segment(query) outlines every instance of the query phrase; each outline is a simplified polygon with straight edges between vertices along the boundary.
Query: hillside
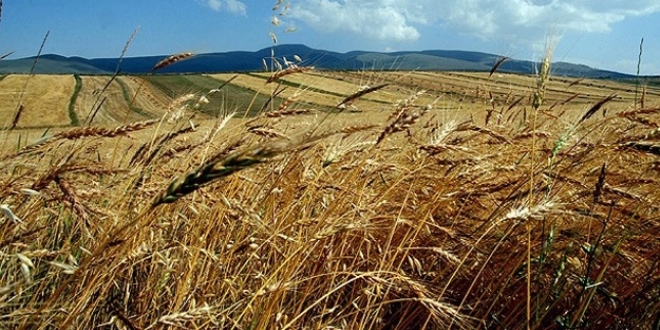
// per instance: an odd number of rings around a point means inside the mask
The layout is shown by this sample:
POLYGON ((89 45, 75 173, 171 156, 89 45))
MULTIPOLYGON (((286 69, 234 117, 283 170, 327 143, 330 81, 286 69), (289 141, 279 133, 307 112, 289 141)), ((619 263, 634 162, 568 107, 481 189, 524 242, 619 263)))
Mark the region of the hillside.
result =
MULTIPOLYGON (((267 48, 254 52, 241 51, 199 54, 188 60, 162 70, 161 73, 214 73, 256 71, 263 70, 263 61, 271 57, 272 50, 279 59, 283 56, 293 60, 293 55, 298 55, 309 65, 313 65, 320 69, 337 70, 412 70, 435 71, 469 71, 488 72, 500 56, 493 54, 466 51, 436 50, 385 53, 377 52, 356 51, 344 53, 313 49, 303 45, 281 45, 273 48, 267 48)), ((118 58, 105 58, 87 59, 79 57, 67 57, 56 55, 42 55, 35 68, 35 73, 42 74, 110 74, 117 69, 118 58)), ((553 75, 558 76, 589 78, 601 78, 624 79, 634 77, 621 73, 596 69, 583 65, 560 62, 553 65, 553 75)), ((122 59, 121 72, 129 74, 141 74, 149 72, 152 66, 167 55, 157 56, 130 57, 122 59)), ((0 73, 29 73, 36 57, 0 61, 0 73)), ((509 59, 500 66, 499 71, 512 73, 531 74, 535 72, 535 62, 527 60, 509 59)))

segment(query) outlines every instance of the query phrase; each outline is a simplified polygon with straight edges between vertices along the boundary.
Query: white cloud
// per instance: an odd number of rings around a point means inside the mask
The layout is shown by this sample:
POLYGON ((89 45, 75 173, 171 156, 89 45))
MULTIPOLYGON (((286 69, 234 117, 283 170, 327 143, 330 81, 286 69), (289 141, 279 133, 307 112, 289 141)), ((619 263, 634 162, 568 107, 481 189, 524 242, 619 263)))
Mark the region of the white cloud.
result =
POLYGON ((212 9, 216 11, 225 10, 237 14, 246 15, 247 9, 245 3, 238 0, 197 0, 205 4, 212 9))
POLYGON ((605 33, 611 30, 612 25, 629 17, 645 15, 660 11, 660 1, 655 0, 459 0, 298 0, 294 6, 292 16, 321 31, 330 32, 349 32, 380 40, 417 40, 420 36, 418 26, 441 23, 459 32, 475 35, 486 39, 503 37, 504 38, 534 40, 542 36, 549 28, 561 31, 573 31, 591 33, 605 33))
POLYGON ((403 9, 392 5, 393 1, 375 1, 371 0, 357 1, 307 0, 302 2, 292 12, 292 17, 299 19, 319 30, 330 32, 350 32, 362 35, 376 40, 417 40, 420 36, 418 30, 409 24, 410 19, 403 9))

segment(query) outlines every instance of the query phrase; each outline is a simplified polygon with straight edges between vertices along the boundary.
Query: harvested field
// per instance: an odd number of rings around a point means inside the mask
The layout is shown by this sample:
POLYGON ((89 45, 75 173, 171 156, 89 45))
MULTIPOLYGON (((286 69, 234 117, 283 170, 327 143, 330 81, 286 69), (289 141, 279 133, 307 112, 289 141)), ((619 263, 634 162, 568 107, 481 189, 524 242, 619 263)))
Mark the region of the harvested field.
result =
MULTIPOLYGON (((208 95, 208 102, 200 105, 199 109, 194 110, 199 114, 211 117, 215 117, 223 115, 227 111, 238 111, 242 114, 254 114, 261 110, 264 104, 271 104, 270 95, 263 95, 236 85, 230 84, 226 86, 219 92, 208 94, 211 90, 217 89, 224 82, 205 75, 192 75, 188 76, 182 75, 154 75, 141 77, 165 94, 174 99, 189 95, 193 95, 199 99, 202 96, 208 95)), ((278 104, 283 100, 277 97, 274 104, 278 104)))
POLYGON ((71 121, 67 110, 75 85, 75 81, 72 75, 36 75, 31 78, 26 75, 9 75, 0 81, 0 118, 4 119, 4 126, 8 126, 16 112, 23 89, 27 80, 30 79, 24 93, 22 101, 23 109, 17 124, 19 128, 59 126, 70 125, 71 121))
POLYGON ((92 119, 92 123, 100 125, 127 122, 139 120, 143 120, 149 117, 148 113, 134 109, 130 109, 121 86, 117 81, 114 81, 104 90, 111 78, 110 76, 81 76, 82 82, 82 88, 79 93, 76 102, 75 110, 79 118, 81 123, 85 123, 92 119))
MULTIPOLYGON (((308 107, 311 105, 331 108, 336 106, 338 102, 336 96, 325 93, 308 90, 294 87, 285 89, 277 95, 283 99, 296 97, 298 102, 304 101, 305 105, 294 102, 294 107, 308 107)), ((211 74, 210 77, 223 81, 226 81, 236 76, 231 83, 234 85, 265 95, 271 95, 277 90, 283 87, 275 83, 271 84, 266 84, 267 77, 264 77, 251 74, 211 74)))
POLYGON ((139 108, 153 116, 162 116, 167 110, 172 101, 172 98, 143 79, 135 76, 121 76, 117 78, 125 87, 128 94, 132 99, 136 94, 135 101, 135 106, 139 108))
MULTIPOLYGON (((323 74, 316 74, 312 71, 307 73, 289 75, 282 78, 280 80, 296 87, 307 88, 318 91, 345 97, 356 92, 361 88, 364 88, 370 84, 366 84, 360 85, 356 83, 342 81, 328 77, 324 77, 323 74)), ((396 102, 397 98, 389 93, 386 93, 382 92, 367 95, 363 98, 366 100, 372 100, 389 104, 396 102)), ((267 78, 272 75, 268 73, 255 73, 254 75, 267 78)))
MULTIPOLYGON (((489 78, 487 73, 449 72, 383 72, 378 78, 380 82, 388 82, 407 89, 422 88, 436 94, 445 94, 444 98, 450 98, 454 103, 470 104, 490 101, 490 93, 492 93, 496 102, 501 105, 520 97, 530 97, 536 87, 536 78, 532 76, 527 76, 503 73, 497 73, 489 78)), ((572 97, 570 104, 576 106, 596 101, 615 92, 617 96, 614 102, 629 102, 634 101, 635 84, 630 84, 605 80, 582 79, 554 77, 548 83, 546 94, 547 103, 563 102, 572 97)), ((341 80, 358 82, 368 80, 365 73, 353 72, 322 72, 322 74, 341 80)), ((647 94, 650 99, 660 97, 660 89, 656 87, 648 87, 647 94)))
MULTIPOLYGON (((457 111, 482 118, 492 112, 501 115, 510 110, 523 110, 530 105, 536 82, 534 77, 500 73, 488 77, 488 73, 450 72, 351 72, 312 71, 284 76, 276 83, 264 84, 270 73, 217 74, 202 76, 118 76, 103 94, 99 94, 109 80, 110 76, 80 76, 82 88, 76 97, 72 109, 81 124, 100 103, 93 123, 106 124, 127 122, 158 117, 164 114, 175 99, 193 93, 199 98, 235 76, 237 77, 219 92, 211 95, 210 104, 203 104, 197 111, 200 119, 217 116, 227 110, 237 110, 244 115, 244 109, 249 107, 247 114, 253 114, 265 106, 271 111, 275 110, 287 99, 295 98, 288 107, 324 111, 333 110, 341 100, 361 89, 387 83, 387 87, 359 98, 346 109, 352 112, 359 111, 364 113, 387 111, 399 100, 404 100, 414 93, 422 91, 417 102, 433 105, 434 109, 450 112, 457 111), (140 87, 130 111, 128 105, 140 87), (269 100, 276 89, 278 94, 274 101, 269 100)), ((545 99, 547 105, 558 112, 566 111, 578 113, 611 94, 616 94, 609 104, 619 104, 618 109, 642 96, 641 87, 636 94, 634 84, 602 80, 553 77, 548 83, 545 99)), ((48 111, 48 116, 38 116, 35 107, 66 103, 67 94, 72 97, 72 76, 35 76, 32 83, 37 91, 40 86, 52 84, 57 87, 44 93, 29 91, 30 112, 27 106, 18 127, 43 127, 48 123, 59 126, 75 123, 74 119, 64 111, 48 111)), ((3 99, 0 110, 3 116, 11 118, 16 109, 17 98, 27 76, 10 75, 0 85, 8 97, 3 99)), ((660 97, 660 88, 652 85, 644 89, 644 100, 649 104, 660 97)))

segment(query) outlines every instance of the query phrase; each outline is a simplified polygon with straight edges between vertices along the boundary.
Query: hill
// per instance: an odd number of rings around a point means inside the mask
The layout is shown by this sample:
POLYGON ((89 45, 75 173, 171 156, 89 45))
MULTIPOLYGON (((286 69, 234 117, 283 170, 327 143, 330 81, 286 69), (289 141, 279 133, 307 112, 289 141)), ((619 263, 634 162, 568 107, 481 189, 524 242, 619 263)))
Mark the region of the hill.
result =
MULTIPOLYGON (((253 52, 241 51, 199 54, 188 60, 164 69, 160 73, 213 73, 255 71, 263 70, 263 60, 271 58, 272 51, 280 60, 283 56, 292 59, 295 54, 304 59, 306 65, 313 65, 320 69, 339 70, 414 70, 437 71, 474 71, 481 72, 490 70, 499 57, 498 55, 478 52, 449 50, 410 51, 385 53, 379 52, 355 51, 344 53, 313 49, 303 45, 280 45, 253 52)), ((89 59, 78 57, 66 57, 58 55, 42 55, 35 68, 35 73, 44 74, 107 74, 115 72, 119 58, 103 58, 89 59)), ((634 76, 589 67, 584 65, 561 62, 556 62, 553 67, 553 75, 570 77, 626 79, 634 76)), ((164 56, 125 57, 121 63, 121 72, 129 74, 146 74, 158 61, 163 60, 164 56)), ((29 57, 18 59, 0 61, 0 73, 29 73, 35 58, 29 57)), ((509 59, 499 67, 499 71, 512 73, 531 74, 536 72, 536 62, 516 59, 509 59)))

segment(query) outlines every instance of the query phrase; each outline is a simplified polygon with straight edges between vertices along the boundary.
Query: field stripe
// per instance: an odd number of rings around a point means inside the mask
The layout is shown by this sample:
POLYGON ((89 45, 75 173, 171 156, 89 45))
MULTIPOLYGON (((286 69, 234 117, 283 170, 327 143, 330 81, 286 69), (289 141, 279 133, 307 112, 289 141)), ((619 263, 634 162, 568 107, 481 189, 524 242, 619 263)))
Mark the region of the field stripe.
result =
POLYGON ((79 119, 76 113, 75 108, 75 104, 78 97, 79 93, 82 88, 82 80, 78 74, 75 74, 74 77, 76 84, 74 88, 74 90, 71 96, 68 108, 68 111, 72 126, 78 126, 79 124, 79 119))

